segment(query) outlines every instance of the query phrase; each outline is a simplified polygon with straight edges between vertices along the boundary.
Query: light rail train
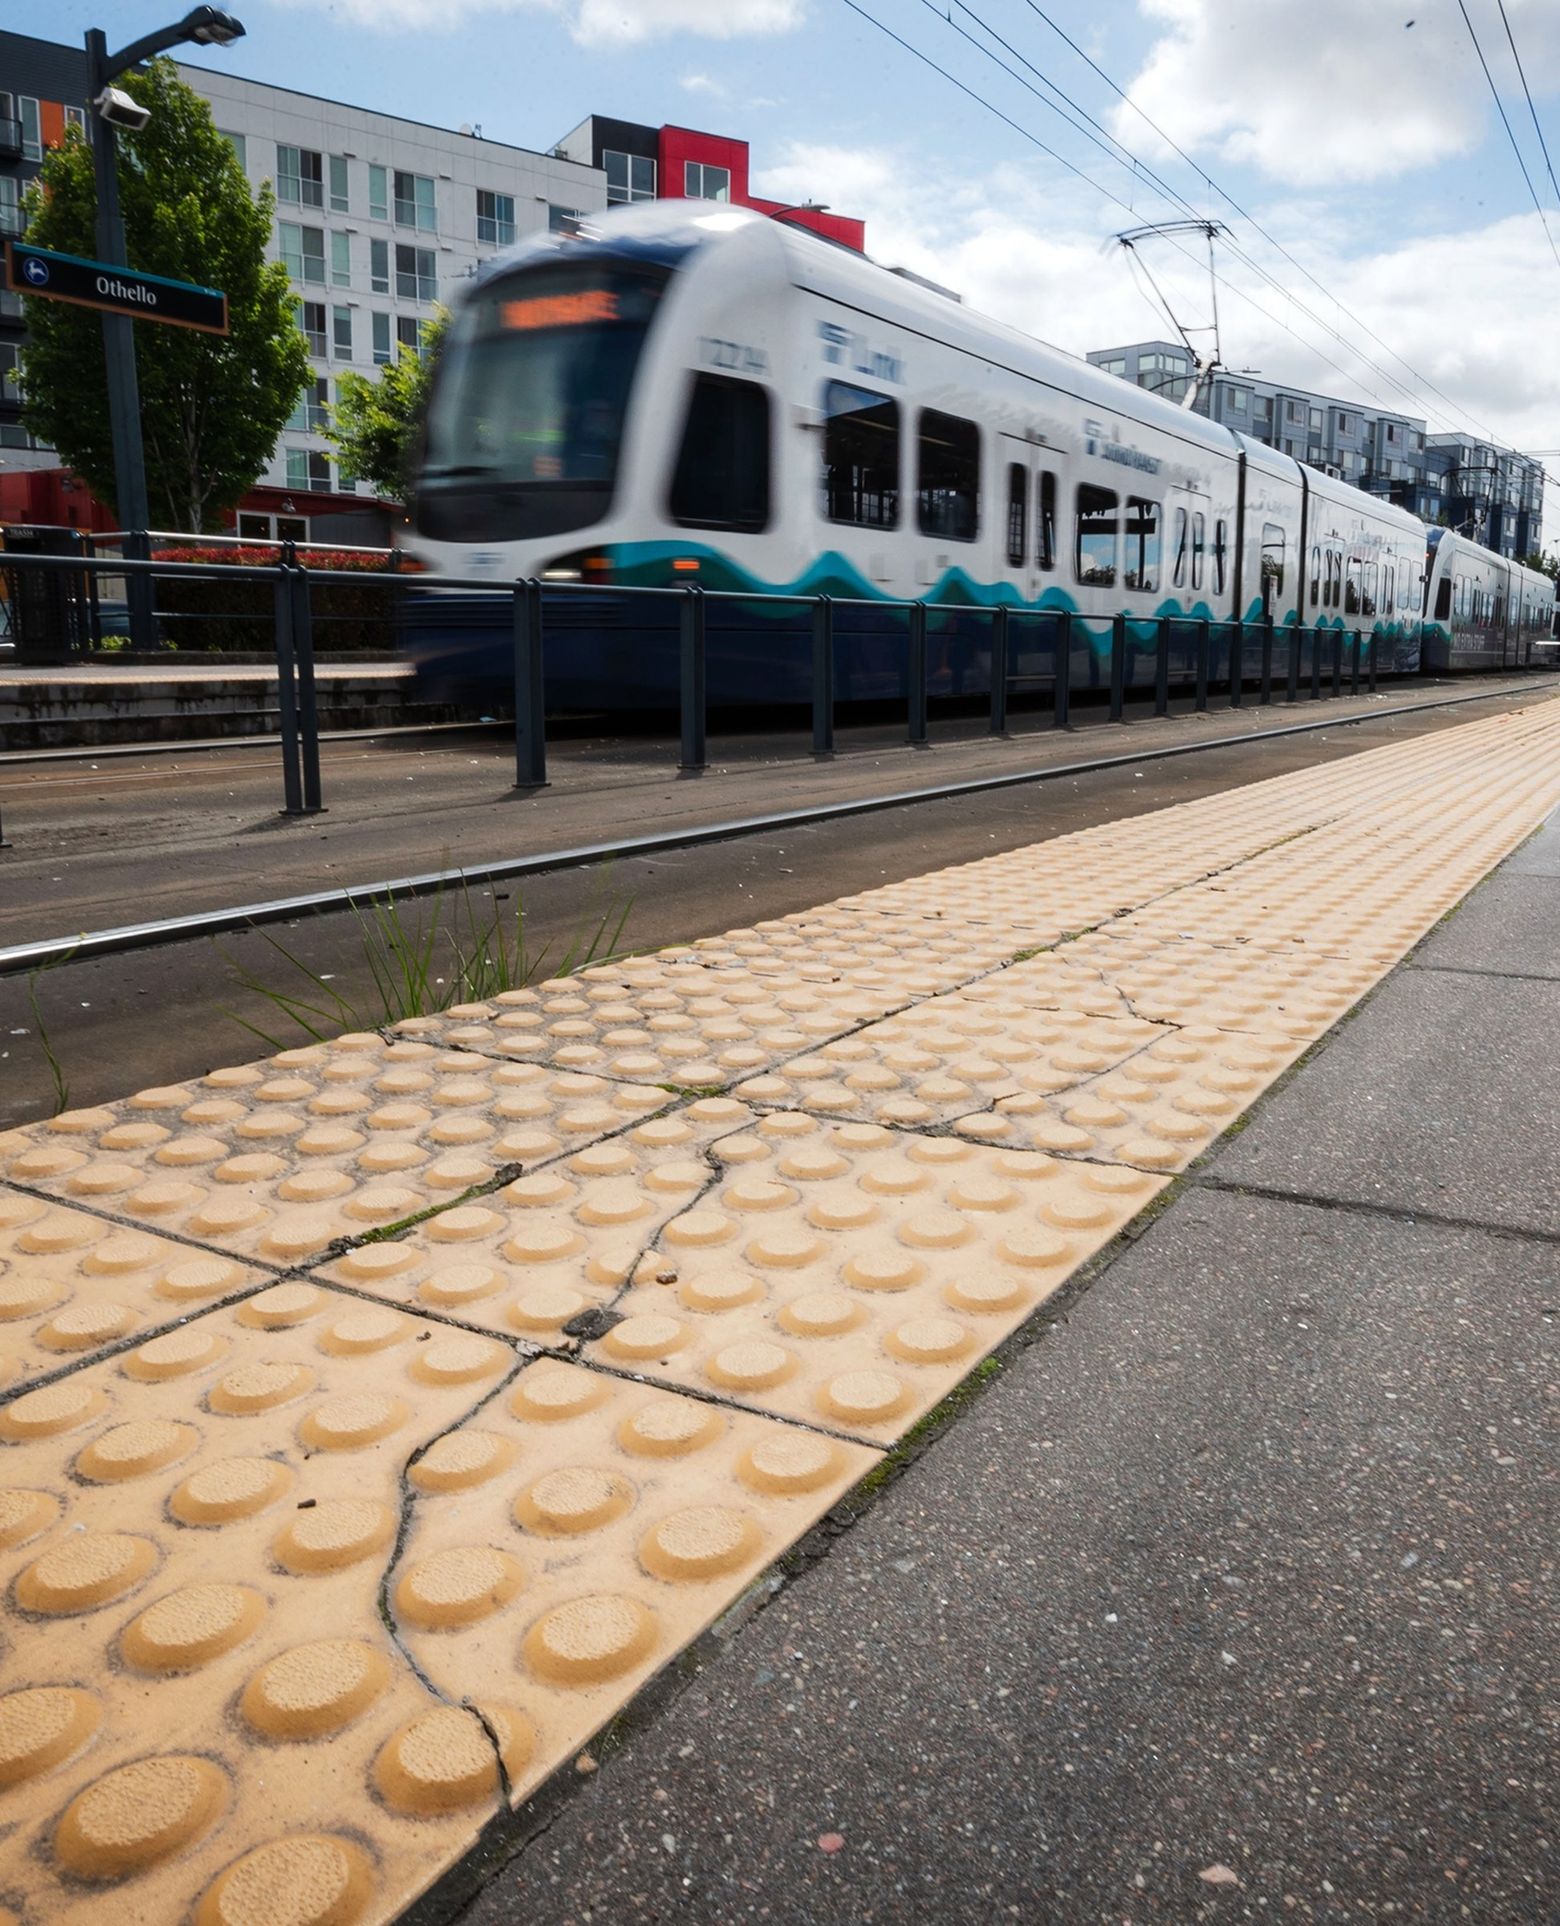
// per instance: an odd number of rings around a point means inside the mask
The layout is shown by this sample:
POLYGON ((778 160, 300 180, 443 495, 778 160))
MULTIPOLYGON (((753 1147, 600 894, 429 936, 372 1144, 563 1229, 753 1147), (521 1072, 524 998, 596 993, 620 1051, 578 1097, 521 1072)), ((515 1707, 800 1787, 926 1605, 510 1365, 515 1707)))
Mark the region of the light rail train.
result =
MULTIPOLYGON (((1006 605, 1016 683, 1045 684, 1057 668, 1054 613, 1070 612, 1073 687, 1107 680, 1112 617, 1128 617, 1129 684, 1152 678, 1157 617, 1188 618, 1171 629, 1171 679, 1194 675, 1197 618, 1245 621, 1242 672, 1258 673, 1265 615, 1279 633, 1335 629, 1374 635, 1378 673, 1527 664, 1552 655, 1553 584, 1398 508, 971 311, 943 294, 775 219, 700 201, 616 209, 571 236, 537 238, 488 263, 459 302, 431 394, 407 551, 411 567, 504 584, 531 577, 578 588, 547 600, 547 694, 551 706, 668 707, 677 691, 677 621, 670 605, 589 593, 590 588, 699 586, 752 598, 709 604, 708 699, 713 706, 809 700, 812 671, 807 625, 786 595, 835 597, 835 695, 842 701, 904 692, 906 601, 934 603, 929 661, 932 692, 975 693, 989 686, 992 607, 1006 605)), ((509 618, 493 597, 432 589, 409 598, 406 642, 429 680, 482 702, 495 700, 513 678, 509 618)))

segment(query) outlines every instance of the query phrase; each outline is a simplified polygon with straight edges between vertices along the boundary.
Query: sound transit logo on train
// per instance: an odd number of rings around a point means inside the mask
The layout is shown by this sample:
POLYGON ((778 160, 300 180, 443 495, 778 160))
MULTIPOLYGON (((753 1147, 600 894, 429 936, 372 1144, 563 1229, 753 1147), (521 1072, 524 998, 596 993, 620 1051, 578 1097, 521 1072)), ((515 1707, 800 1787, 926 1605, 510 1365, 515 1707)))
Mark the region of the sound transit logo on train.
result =
POLYGON ((852 371, 888 382, 902 383, 904 379, 904 366, 901 358, 882 350, 871 350, 865 337, 839 324, 820 320, 817 325, 825 361, 835 365, 848 366, 852 371))
POLYGON ((1147 474, 1158 475, 1162 466, 1160 458, 1110 438, 1108 432, 1097 420, 1085 419, 1085 451, 1088 455, 1136 469, 1147 474))

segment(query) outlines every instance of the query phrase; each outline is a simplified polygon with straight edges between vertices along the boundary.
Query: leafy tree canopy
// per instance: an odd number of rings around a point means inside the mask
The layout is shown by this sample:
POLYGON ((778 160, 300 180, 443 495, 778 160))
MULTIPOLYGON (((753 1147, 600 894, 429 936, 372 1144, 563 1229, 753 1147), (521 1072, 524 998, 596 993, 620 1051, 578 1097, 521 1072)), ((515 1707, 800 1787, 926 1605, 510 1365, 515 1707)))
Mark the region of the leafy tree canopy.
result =
MULTIPOLYGON (((141 320, 134 325, 149 504, 156 526, 194 531, 213 529, 262 474, 283 425, 311 373, 284 265, 266 260, 274 205, 269 184, 253 193, 229 141, 215 129, 207 103, 162 59, 116 83, 151 110, 150 122, 141 132, 118 134, 119 182, 130 267, 220 289, 227 294, 230 331, 226 338, 141 320)), ((24 419, 117 512, 100 316, 90 310, 34 297, 26 301, 30 339, 24 348, 24 419)), ((62 146, 51 152, 27 200, 29 242, 94 259, 96 198, 90 149, 73 128, 62 146)))
POLYGON ((1523 558, 1523 566, 1545 574, 1560 584, 1560 552, 1546 553, 1536 550, 1523 558))
POLYGON ((404 350, 376 381, 348 371, 337 379, 337 398, 326 433, 336 448, 343 477, 368 482, 380 496, 403 502, 409 498, 420 430, 432 375, 451 316, 442 306, 420 329, 420 355, 404 350))

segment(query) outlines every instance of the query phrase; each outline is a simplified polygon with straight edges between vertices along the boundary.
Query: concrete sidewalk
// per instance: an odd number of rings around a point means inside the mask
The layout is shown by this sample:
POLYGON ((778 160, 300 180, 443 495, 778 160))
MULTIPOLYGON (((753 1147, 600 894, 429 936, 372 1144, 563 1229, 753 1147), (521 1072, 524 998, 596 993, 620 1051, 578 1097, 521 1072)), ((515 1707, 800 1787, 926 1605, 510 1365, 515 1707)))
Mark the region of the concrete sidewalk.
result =
POLYGON ((463 1915, 467 1926, 519 1920, 845 1920, 1554 1919, 1560 1900, 1554 1760, 1556 1465, 1551 1421, 1560 1266, 1560 824, 1551 819, 1190 1179, 1126 1255, 1084 1282, 1037 1343, 1011 1351, 992 1385, 797 1582, 722 1647, 666 1715, 619 1750, 463 1915))

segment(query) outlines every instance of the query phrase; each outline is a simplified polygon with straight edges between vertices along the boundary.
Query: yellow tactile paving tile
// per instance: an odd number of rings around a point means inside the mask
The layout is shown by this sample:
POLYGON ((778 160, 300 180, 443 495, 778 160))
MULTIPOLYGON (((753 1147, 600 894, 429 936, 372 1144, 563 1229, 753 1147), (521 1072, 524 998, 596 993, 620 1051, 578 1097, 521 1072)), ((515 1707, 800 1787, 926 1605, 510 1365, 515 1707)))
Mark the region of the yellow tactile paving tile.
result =
POLYGON ((387 1592, 400 1635, 429 1680, 452 1698, 481 1697, 514 1705, 526 1723, 508 1774, 517 1804, 623 1706, 641 1684, 702 1630, 881 1458, 868 1448, 551 1360, 542 1360, 409 1469, 415 1492, 409 1531, 387 1592))
MULTIPOLYGON (((379 1589, 398 1537, 407 1457, 457 1422, 519 1362, 514 1349, 307 1285, 284 1283, 0 1407, 0 1531, 5 1588, 0 1688, 0 1890, 27 1920, 171 1922, 390 1918, 462 1850, 498 1802, 498 1773, 480 1725, 446 1710, 418 1679, 380 1620, 379 1589), (350 1872, 363 1908, 310 1911, 307 1898, 350 1872)), ((494 1726, 524 1727, 491 1679, 473 1685, 494 1726)))
POLYGON ((734 1094, 752 1104, 915 1129, 951 1123, 1007 1098, 1060 1092, 1116 1065, 1168 1031, 1123 1012, 1107 1018, 1078 1009, 1037 1010, 999 994, 1010 973, 1005 970, 987 979, 990 989, 983 999, 958 992, 928 1000, 735 1086, 734 1094))
POLYGON ((688 952, 703 965, 737 967, 757 974, 788 978, 823 975, 882 998, 880 1012, 952 988, 987 970, 1002 967, 1025 942, 1008 928, 959 927, 939 930, 920 914, 874 913, 828 906, 802 915, 771 920, 699 941, 688 952))
POLYGON ((249 1288, 268 1275, 221 1255, 111 1222, 99 1216, 0 1187, 0 1393, 12 1393, 152 1331, 249 1288))
POLYGON ((282 1054, 263 1063, 215 1071, 196 1083, 144 1091, 120 1104, 72 1112, 0 1137, 0 1176, 283 1268, 316 1256, 338 1240, 358 1240, 424 1211, 444 1207, 512 1165, 529 1164, 570 1142, 585 1145, 671 1104, 666 1090, 522 1064, 500 1064, 417 1039, 357 1034, 282 1054))
POLYGON ((589 1309, 611 1304, 667 1221, 688 1211, 719 1178, 721 1166, 709 1156, 710 1145, 750 1124, 753 1112, 730 1098, 710 1096, 571 1153, 558 1144, 551 1159, 496 1191, 430 1218, 395 1238, 369 1243, 340 1255, 321 1269, 325 1279, 393 1303, 543 1348, 569 1347, 565 1327, 589 1309))
POLYGON ((884 1444, 898 1438, 1083 1261, 1112 1238, 1162 1187, 1162 1179, 1120 1166, 1093 1165, 854 1123, 830 1123, 799 1113, 775 1113, 713 1147, 729 1174, 695 1209, 669 1222, 616 1307, 623 1319, 582 1353, 591 1361, 884 1444))
POLYGON ((408 1020, 395 1033, 514 1061, 546 1063, 578 1072, 689 1090, 723 1084, 879 1016, 896 1001, 839 984, 825 968, 814 982, 798 968, 789 983, 739 970, 703 968, 686 952, 592 967, 576 977, 503 993, 486 1003, 460 1005, 439 1017, 408 1020))

